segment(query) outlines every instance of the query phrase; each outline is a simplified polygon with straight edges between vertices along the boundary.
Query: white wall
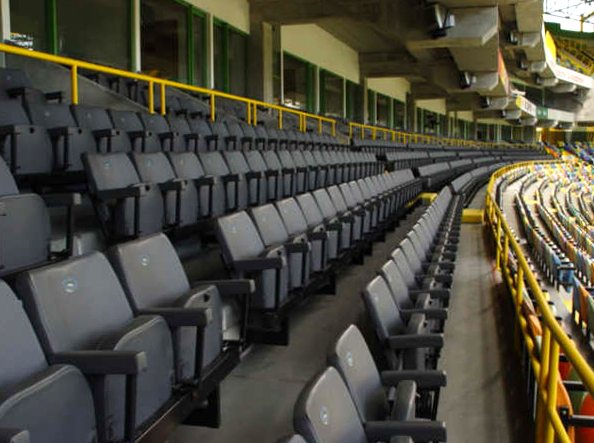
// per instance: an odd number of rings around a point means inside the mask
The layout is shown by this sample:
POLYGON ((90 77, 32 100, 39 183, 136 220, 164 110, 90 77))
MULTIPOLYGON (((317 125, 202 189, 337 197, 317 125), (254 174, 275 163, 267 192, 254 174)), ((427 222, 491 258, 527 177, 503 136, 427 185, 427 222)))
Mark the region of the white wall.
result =
POLYGON ((444 115, 446 114, 446 104, 445 99, 429 99, 425 100, 417 100, 416 105, 417 107, 444 115))
POLYGON ((282 50, 290 53, 306 60, 320 67, 357 83, 359 82, 359 65, 357 52, 321 28, 315 25, 309 24, 305 25, 294 25, 282 26, 281 31, 282 50))
POLYGON ((205 12, 214 15, 216 18, 226 22, 238 29, 246 33, 249 33, 250 27, 250 21, 249 4, 248 0, 185 0, 189 3, 195 6, 205 12))
POLYGON ((410 92, 410 83, 404 78, 370 78, 368 81, 368 88, 377 92, 399 100, 405 102, 407 93, 410 92))
POLYGON ((474 118, 473 116, 473 112, 471 111, 458 111, 457 114, 458 119, 472 122, 474 118))

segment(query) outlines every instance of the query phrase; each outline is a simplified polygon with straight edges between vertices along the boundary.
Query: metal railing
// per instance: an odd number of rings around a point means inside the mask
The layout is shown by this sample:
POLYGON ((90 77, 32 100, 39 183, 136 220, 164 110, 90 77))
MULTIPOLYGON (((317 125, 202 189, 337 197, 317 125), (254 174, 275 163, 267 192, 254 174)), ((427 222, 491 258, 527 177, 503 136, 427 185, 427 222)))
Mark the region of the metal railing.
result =
POLYGON ((536 443, 551 443, 555 442, 571 443, 571 439, 564 425, 557 406, 557 392, 559 379, 559 357, 561 349, 567 360, 576 371, 587 392, 594 397, 594 372, 557 320, 543 292, 507 222, 505 216, 492 195, 494 183, 497 178, 516 168, 534 165, 537 162, 523 162, 501 168, 493 174, 487 189, 485 212, 486 222, 494 239, 496 268, 502 275, 507 284, 513 299, 516 317, 516 332, 522 334, 535 378, 537 393, 536 428, 536 443), (523 294, 525 288, 530 289, 541 314, 542 339, 540 352, 532 339, 529 330, 529 321, 522 310, 523 294), (508 266, 511 253, 517 263, 517 273, 514 275, 508 266))
POLYGON ((19 47, 0 43, 0 52, 12 54, 60 64, 70 68, 71 92, 71 100, 73 104, 79 104, 79 79, 78 75, 79 69, 83 69, 131 79, 148 83, 148 105, 149 113, 155 113, 155 106, 154 87, 158 84, 160 99, 160 113, 165 116, 167 107, 166 98, 166 88, 170 87, 210 96, 210 117, 214 122, 216 118, 216 98, 224 98, 244 103, 246 107, 247 123, 251 125, 256 125, 258 120, 258 107, 263 107, 278 110, 278 127, 282 130, 284 113, 296 115, 299 120, 299 131, 306 132, 308 118, 317 122, 318 132, 322 134, 324 122, 330 124, 332 136, 336 136, 336 120, 277 105, 213 90, 146 75, 118 69, 69 58, 26 49, 19 47))

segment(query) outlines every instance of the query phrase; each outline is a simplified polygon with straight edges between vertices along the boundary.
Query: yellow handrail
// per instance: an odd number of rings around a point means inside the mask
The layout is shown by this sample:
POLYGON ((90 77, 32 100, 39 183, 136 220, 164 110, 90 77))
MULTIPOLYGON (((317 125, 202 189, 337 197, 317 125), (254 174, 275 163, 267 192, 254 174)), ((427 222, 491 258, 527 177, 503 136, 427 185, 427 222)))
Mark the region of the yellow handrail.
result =
MULTIPOLYGON (((216 110, 215 103, 216 97, 225 98, 245 103, 247 112, 247 124, 257 124, 257 107, 259 106, 277 110, 281 113, 289 113, 297 115, 300 121, 300 131, 305 132, 308 118, 318 121, 318 132, 322 132, 324 122, 331 124, 332 136, 336 136, 336 120, 330 118, 312 114, 295 109, 288 108, 258 100, 243 97, 209 89, 127 71, 69 58, 26 49, 19 47, 0 43, 0 52, 7 53, 60 64, 71 68, 71 92, 73 104, 79 104, 78 81, 78 70, 86 69, 107 74, 119 76, 145 82, 149 84, 149 113, 155 113, 153 85, 160 85, 161 108, 160 112, 163 116, 166 112, 166 87, 171 87, 203 94, 210 96, 211 118, 214 122, 216 118, 216 110)), ((282 122, 279 117, 279 124, 282 128, 282 122)))
MULTIPOLYGON (((493 197, 493 187, 496 179, 516 168, 533 166, 536 162, 523 162, 501 168, 492 175, 487 190, 485 211, 487 224, 490 228, 495 243, 496 267, 502 274, 507 283, 514 302, 517 322, 516 327, 523 335, 535 376, 538 392, 536 432, 536 442, 552 443, 558 441, 565 443, 572 443, 563 423, 557 409, 557 382, 559 378, 559 350, 563 351, 567 359, 578 374, 587 391, 594 397, 594 373, 573 342, 567 335, 556 319, 541 288, 512 232, 502 211, 493 197), (540 355, 538 355, 528 329, 528 322, 522 309, 523 291, 525 283, 530 289, 542 316, 541 323, 543 332, 540 355), (510 253, 516 258, 518 270, 515 278, 507 265, 510 253)), ((561 161, 555 160, 541 163, 557 163, 561 161)))

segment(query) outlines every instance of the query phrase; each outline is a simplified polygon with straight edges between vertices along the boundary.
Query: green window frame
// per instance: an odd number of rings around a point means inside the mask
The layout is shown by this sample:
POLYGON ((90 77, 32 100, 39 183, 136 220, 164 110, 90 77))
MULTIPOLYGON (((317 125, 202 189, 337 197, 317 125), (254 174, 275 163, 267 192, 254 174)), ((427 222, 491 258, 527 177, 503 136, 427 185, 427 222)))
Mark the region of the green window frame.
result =
MULTIPOLYGON (((228 94, 230 90, 230 51, 229 36, 232 31, 247 38, 249 35, 241 30, 215 17, 213 20, 213 26, 218 26, 221 32, 222 42, 221 41, 222 49, 222 56, 220 61, 221 65, 220 67, 222 76, 222 85, 218 89, 228 94)), ((246 67, 249 66, 249 55, 248 48, 249 44, 246 39, 246 45, 245 49, 246 53, 246 67)), ((246 93, 246 97, 248 94, 248 70, 247 68, 244 72, 245 77, 246 93)), ((214 41, 214 45, 217 46, 217 41, 214 41)), ((217 72, 215 67, 215 78, 217 72)))
POLYGON ((375 125, 376 121, 376 105, 375 96, 376 92, 370 89, 368 89, 368 120, 369 124, 374 125, 375 125))
MULTIPOLYGON (((283 57, 289 57, 295 60, 304 64, 306 69, 306 99, 305 108, 301 108, 311 113, 315 112, 315 81, 317 66, 302 58, 291 53, 287 51, 283 51, 283 57)), ((283 61, 283 67, 285 64, 283 61)), ((284 77, 284 71, 283 74, 284 77)))
POLYGON ((323 69, 321 67, 319 74, 319 93, 320 113, 324 115, 329 115, 327 114, 336 115, 328 111, 328 104, 326 98, 326 81, 328 76, 341 80, 342 84, 341 93, 341 108, 339 114, 342 118, 344 115, 345 102, 344 91, 346 79, 342 76, 335 73, 329 70, 323 69))

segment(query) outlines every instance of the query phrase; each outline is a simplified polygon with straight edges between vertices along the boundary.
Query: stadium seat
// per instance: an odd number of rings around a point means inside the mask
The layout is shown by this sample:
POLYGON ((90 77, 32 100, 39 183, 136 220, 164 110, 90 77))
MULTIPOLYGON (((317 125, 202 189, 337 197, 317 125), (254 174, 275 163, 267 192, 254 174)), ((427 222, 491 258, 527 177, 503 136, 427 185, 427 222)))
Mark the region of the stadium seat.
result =
POLYGON ((47 93, 33 87, 32 83, 24 71, 20 69, 8 68, 0 68, 0 89, 5 96, 21 99, 23 105, 30 103, 45 103, 49 101, 57 101, 62 102, 63 96, 62 91, 55 91, 47 93))
POLYGON ((161 144, 161 149, 168 151, 178 151, 185 147, 186 147, 179 132, 172 130, 166 118, 162 115, 156 113, 150 114, 142 112, 138 114, 146 131, 149 131, 157 137, 161 144))
POLYGON ((225 151, 222 154, 232 174, 238 175, 244 178, 247 184, 248 200, 247 200, 250 206, 263 204, 267 202, 267 196, 266 179, 263 172, 252 171, 241 151, 225 151))
POLYGON ((325 254, 328 260, 334 260, 338 258, 342 250, 342 234, 343 224, 337 221, 333 221, 326 223, 324 215, 316 201, 310 193, 297 195, 295 199, 299 205, 304 216, 311 231, 326 231, 327 239, 325 243, 325 254))
POLYGON ((132 149, 130 140, 124 131, 114 128, 108 113, 104 108, 81 105, 71 105, 71 111, 77 123, 78 127, 92 131, 92 133, 95 138, 97 145, 97 151, 103 153, 130 152, 132 149))
POLYGON ((108 112, 112 121, 114 128, 118 129, 126 133, 130 140, 132 150, 138 152, 159 152, 162 148, 161 142, 157 134, 145 128, 138 114, 132 111, 123 111, 110 109, 108 112))
MULTIPOLYGON (((0 352, 3 356, 0 368, 0 441, 11 443, 33 443, 58 442, 87 443, 97 439, 97 427, 95 419, 95 410, 90 388, 83 374, 74 366, 63 364, 49 364, 43 353, 41 346, 21 303, 5 282, 0 281, 0 320, 3 330, 0 340, 0 352)), ((142 361, 143 353, 138 353, 135 360, 138 364, 138 370, 142 370, 142 361)), ((106 360, 104 370, 113 370, 106 360)))
POLYGON ((198 157, 203 167, 206 174, 212 176, 219 178, 224 188, 223 201, 225 212, 229 212, 244 209, 248 203, 248 193, 249 187, 246 181, 245 174, 233 173, 225 161, 221 153, 216 150, 211 152, 199 152, 198 157))

